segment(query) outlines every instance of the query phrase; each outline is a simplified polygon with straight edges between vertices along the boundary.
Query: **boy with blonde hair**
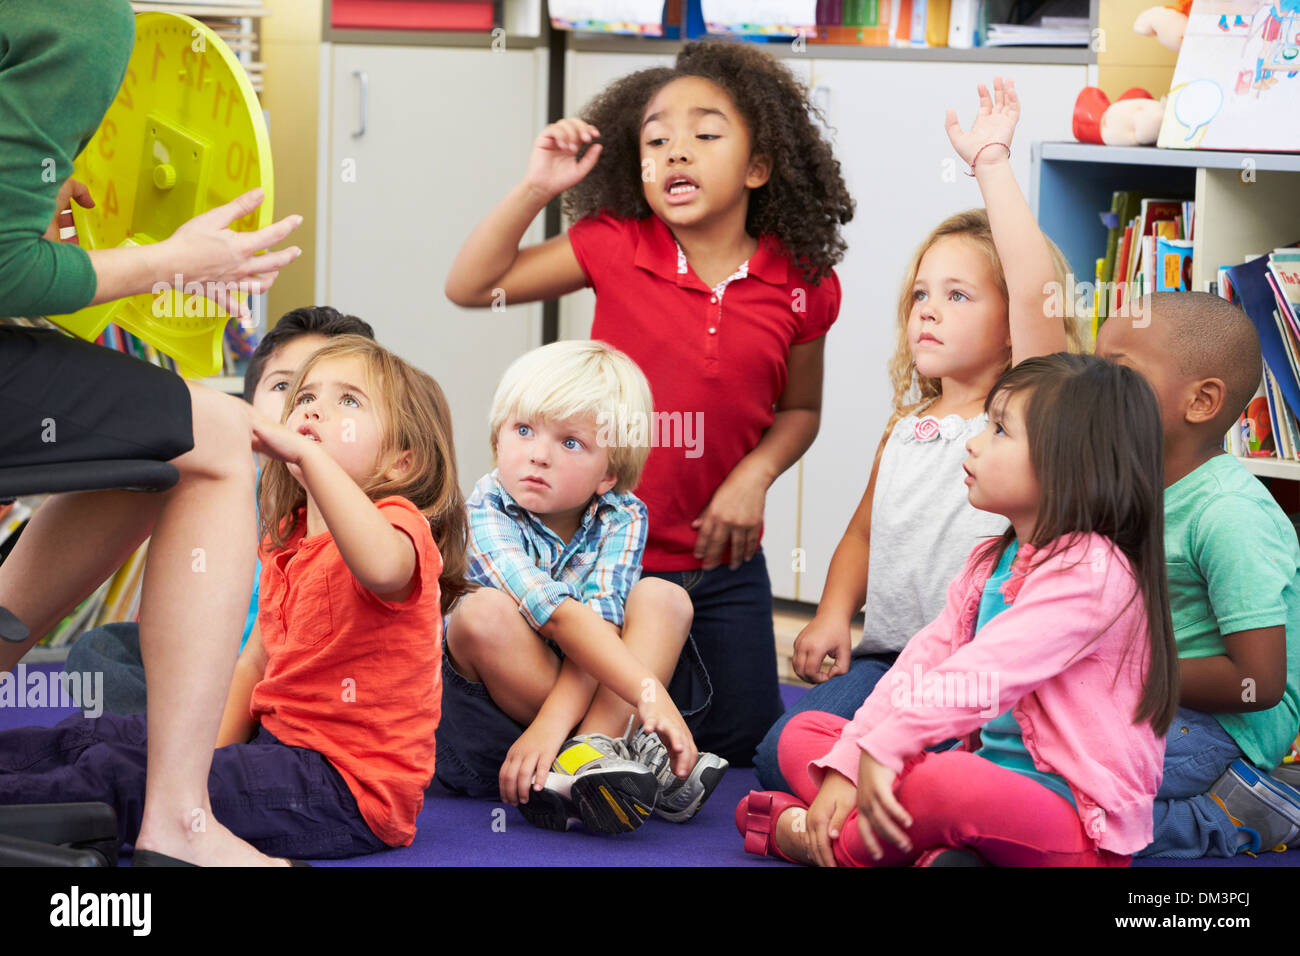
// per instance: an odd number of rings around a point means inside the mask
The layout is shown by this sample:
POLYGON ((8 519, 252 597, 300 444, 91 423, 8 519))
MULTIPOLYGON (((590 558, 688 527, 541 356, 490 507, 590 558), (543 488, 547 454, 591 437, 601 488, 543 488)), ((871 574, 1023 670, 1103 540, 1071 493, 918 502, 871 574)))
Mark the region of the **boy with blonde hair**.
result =
POLYGON ((444 629, 443 712, 437 735, 437 779, 453 791, 511 802, 535 825, 563 831, 578 819, 594 833, 636 830, 654 809, 675 823, 689 820, 719 781, 728 764, 712 754, 700 754, 665 685, 681 670, 676 686, 709 686, 689 636, 693 608, 684 590, 660 579, 639 579, 648 523, 645 506, 632 493, 650 450, 642 437, 652 413, 649 389, 642 372, 627 356, 598 341, 566 341, 522 355, 506 372, 496 392, 489 423, 496 468, 477 483, 469 501, 469 580, 481 588, 462 599, 444 629), (621 736, 639 716, 643 727, 636 735, 621 736))

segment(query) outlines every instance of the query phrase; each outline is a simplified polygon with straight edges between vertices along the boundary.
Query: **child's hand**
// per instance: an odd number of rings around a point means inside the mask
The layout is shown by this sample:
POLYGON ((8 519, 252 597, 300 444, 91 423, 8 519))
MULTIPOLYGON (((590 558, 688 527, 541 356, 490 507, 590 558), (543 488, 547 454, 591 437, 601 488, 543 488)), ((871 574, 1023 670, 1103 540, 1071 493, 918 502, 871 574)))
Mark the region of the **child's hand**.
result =
POLYGON ((603 148, 599 143, 593 144, 579 160, 576 155, 583 144, 592 142, 601 135, 595 127, 578 118, 565 118, 546 127, 534 142, 525 174, 525 184, 550 198, 563 192, 582 180, 594 166, 603 148))
POLYGON ((969 131, 962 131, 955 110, 946 110, 946 128, 950 142, 968 166, 973 166, 977 154, 980 165, 1008 158, 1013 134, 1019 118, 1020 108, 1012 80, 996 77, 994 83, 994 99, 990 100, 987 88, 982 83, 978 86, 980 106, 977 116, 969 131), (1002 143, 1006 148, 992 146, 980 152, 981 148, 990 143, 1002 143))
POLYGON ((265 416, 252 410, 251 428, 253 433, 252 450, 256 453, 263 454, 286 463, 292 476, 299 481, 303 480, 301 464, 305 456, 314 452, 319 446, 310 439, 265 416))
POLYGON ((841 621, 829 622, 816 615, 813 620, 801 631, 795 641, 792 662, 795 673, 803 679, 812 683, 821 683, 848 671, 851 657, 851 636, 849 626, 841 621), (831 656, 835 662, 828 672, 823 672, 822 667, 825 656, 831 656))
POLYGON ((646 688, 637 704, 638 716, 646 733, 656 733, 669 750, 674 774, 683 779, 690 775, 698 759, 698 750, 691 734, 678 710, 661 683, 656 680, 653 685, 646 688))
POLYGON ((911 840, 901 828, 912 827, 912 818, 894 797, 893 786, 898 774, 880 764, 864 751, 860 761, 857 794, 858 824, 859 832, 873 858, 878 860, 883 856, 876 834, 882 835, 906 853, 911 850, 911 840))
POLYGON ((833 851, 833 842, 840 837, 842 824, 854 807, 856 798, 856 789, 852 781, 837 771, 829 770, 824 777, 822 785, 808 811, 805 824, 806 830, 805 837, 808 854, 818 866, 833 867, 837 865, 833 851))
POLYGON ((43 237, 51 242, 77 242, 74 238, 62 239, 60 235, 61 228, 75 225, 71 213, 71 204, 74 199, 82 208, 93 208, 95 203, 87 187, 79 181, 69 178, 61 185, 56 201, 56 211, 43 237))
POLYGON ((724 551, 730 543, 731 560, 729 566, 733 571, 753 557, 757 551, 764 510, 767 484, 753 472, 738 466, 727 477, 715 492, 707 507, 690 525, 699 532, 694 551, 695 558, 702 560, 704 569, 709 570, 719 565, 724 551))
POLYGON ((567 736, 569 728, 552 727, 539 717, 535 719, 509 750, 499 773, 499 787, 502 801, 509 804, 527 803, 530 788, 540 790, 544 786, 551 767, 567 736))

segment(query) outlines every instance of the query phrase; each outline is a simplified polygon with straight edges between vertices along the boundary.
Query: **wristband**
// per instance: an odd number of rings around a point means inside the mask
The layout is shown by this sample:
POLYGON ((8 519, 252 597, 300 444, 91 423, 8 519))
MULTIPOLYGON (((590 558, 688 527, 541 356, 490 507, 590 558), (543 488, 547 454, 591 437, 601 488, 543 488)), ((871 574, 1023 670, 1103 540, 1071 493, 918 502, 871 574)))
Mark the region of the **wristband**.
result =
POLYGON ((1003 146, 1007 151, 1009 160, 1010 154, 1010 149, 1009 144, 998 142, 989 142, 980 147, 972 158, 970 165, 971 171, 966 173, 966 175, 972 177, 975 175, 974 170, 978 157, 983 150, 991 146, 1003 146))

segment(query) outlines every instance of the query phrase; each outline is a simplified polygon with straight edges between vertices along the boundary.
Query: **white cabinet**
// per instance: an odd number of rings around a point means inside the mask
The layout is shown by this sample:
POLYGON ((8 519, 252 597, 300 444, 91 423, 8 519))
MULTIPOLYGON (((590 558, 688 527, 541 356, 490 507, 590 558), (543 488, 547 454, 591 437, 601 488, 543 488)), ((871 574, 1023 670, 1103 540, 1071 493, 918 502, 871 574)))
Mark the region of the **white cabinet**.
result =
MULTIPOLYGON (((520 354, 540 344, 540 304, 494 310, 464 310, 447 301, 442 291, 450 265, 468 233, 522 175, 533 138, 545 123, 546 51, 328 44, 323 47, 320 118, 317 300, 370 321, 380 342, 439 381, 452 408, 461 486, 467 491, 490 467, 487 419, 495 386, 507 365, 520 354)), ((527 244, 543 240, 540 216, 523 239, 527 244)))
MULTIPOLYGON (((844 294, 839 318, 828 336, 821 430, 812 449, 771 488, 767 503, 764 545, 775 597, 818 602, 830 559, 864 491, 874 452, 891 410, 886 365, 895 345, 897 296, 911 253, 923 237, 948 214, 983 204, 978 189, 949 145, 944 128, 944 108, 956 108, 963 124, 969 126, 977 107, 976 87, 980 81, 991 87, 995 74, 1014 80, 1022 105, 1022 119, 1013 144, 1012 164, 1023 189, 1028 190, 1031 141, 1068 138, 1073 100, 1087 81, 1085 64, 969 63, 786 57, 785 62, 812 86, 814 99, 825 110, 836 152, 857 207, 854 220, 845 228, 848 252, 837 270, 844 294), (794 548, 802 548, 803 572, 794 571, 794 548)), ((573 114, 615 77, 647 67, 672 64, 672 55, 568 51, 565 114, 573 114)), ((595 296, 586 291, 566 297, 561 306, 561 337, 588 336, 595 296)))

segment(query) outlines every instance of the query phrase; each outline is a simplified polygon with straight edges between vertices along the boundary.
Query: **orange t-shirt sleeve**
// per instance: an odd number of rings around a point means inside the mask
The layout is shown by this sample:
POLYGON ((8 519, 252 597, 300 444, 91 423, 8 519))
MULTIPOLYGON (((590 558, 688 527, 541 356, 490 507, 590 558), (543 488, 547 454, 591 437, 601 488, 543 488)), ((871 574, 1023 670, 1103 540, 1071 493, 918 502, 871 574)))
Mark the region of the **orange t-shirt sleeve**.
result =
POLYGON ((355 577, 351 576, 354 587, 362 599, 373 605, 393 611, 400 611, 417 605, 430 582, 435 586, 442 572, 443 562, 434 542, 429 521, 406 499, 391 498, 380 501, 377 506, 385 519, 410 539, 415 551, 415 564, 413 572, 415 587, 405 601, 397 602, 386 600, 363 586, 355 577))

